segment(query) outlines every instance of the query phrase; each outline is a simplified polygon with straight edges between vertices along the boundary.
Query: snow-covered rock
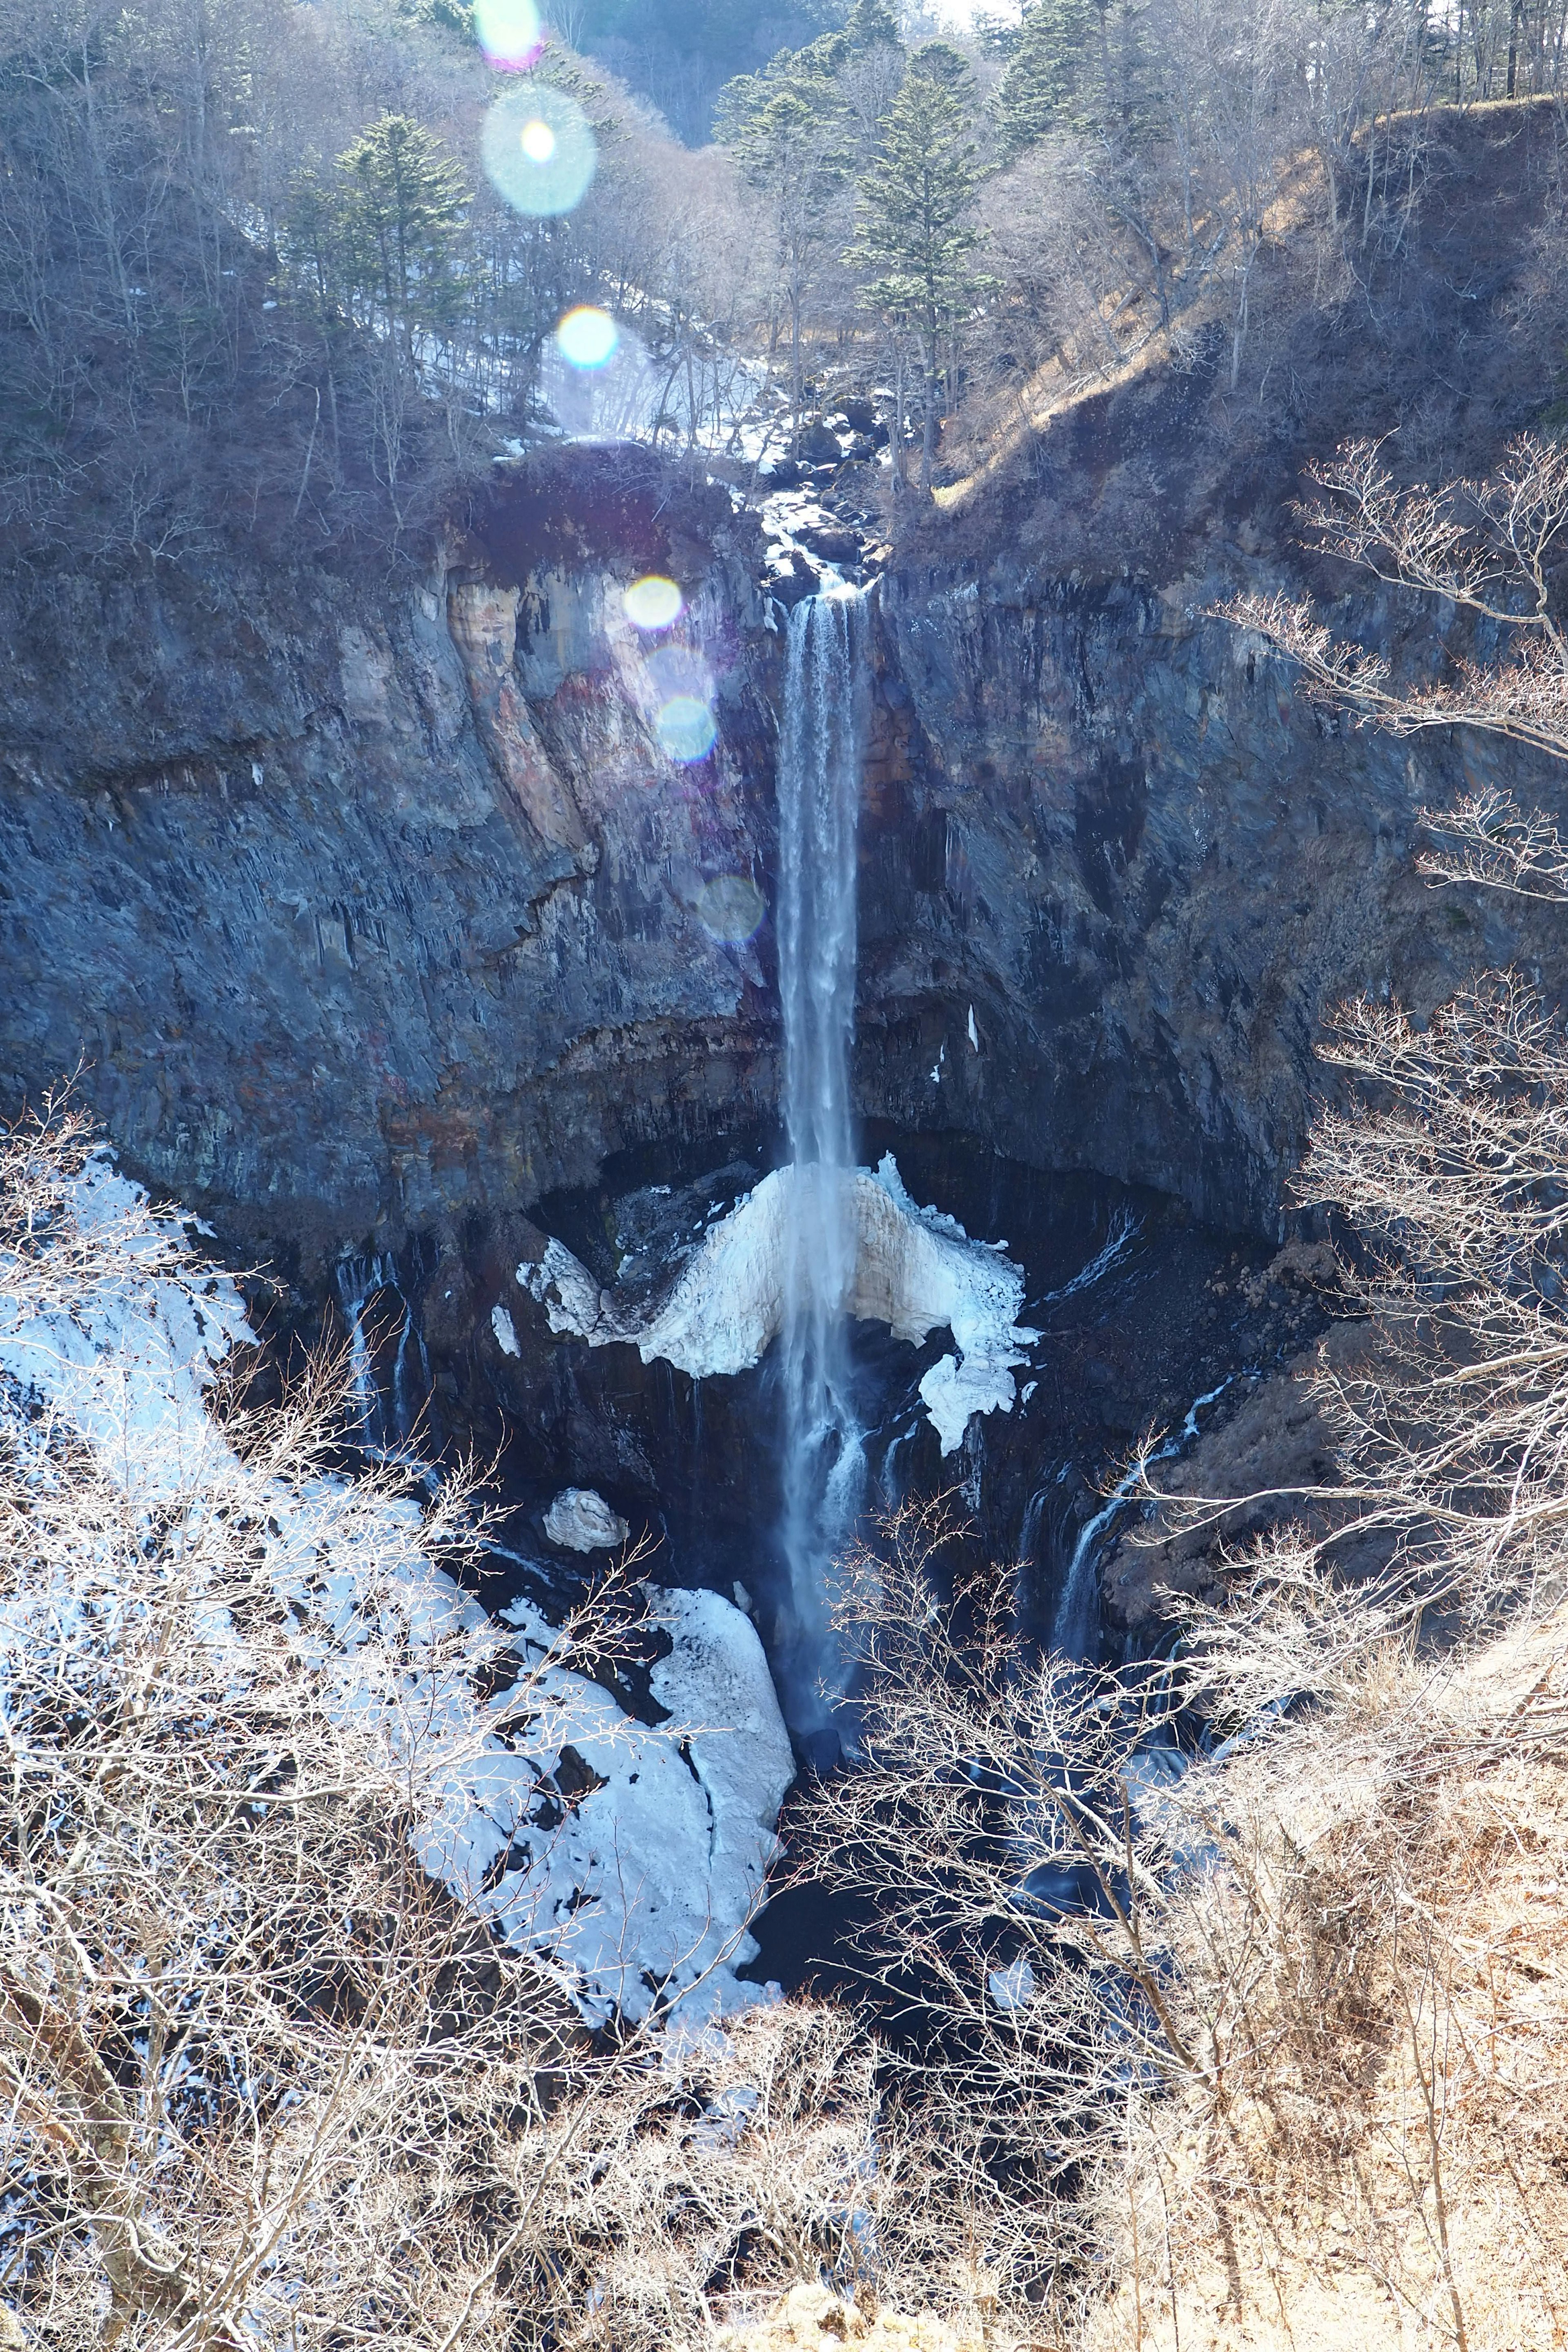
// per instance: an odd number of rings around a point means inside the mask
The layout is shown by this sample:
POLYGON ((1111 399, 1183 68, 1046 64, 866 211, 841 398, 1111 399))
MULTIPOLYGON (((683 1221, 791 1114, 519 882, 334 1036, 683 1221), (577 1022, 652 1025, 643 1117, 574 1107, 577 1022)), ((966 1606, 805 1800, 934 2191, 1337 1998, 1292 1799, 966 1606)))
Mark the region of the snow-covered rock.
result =
POLYGON ((626 1541, 629 1532, 627 1522, 615 1512, 595 1489, 569 1488, 555 1496, 544 1518, 544 1529, 551 1541, 564 1549, 582 1553, 601 1549, 615 1549, 626 1541))
MULTIPOLYGON (((960 1353, 946 1357, 926 1375, 921 1390, 945 1454, 957 1448, 972 1413, 1010 1410, 1016 1394, 1013 1370, 1038 1334, 1016 1323, 1024 1297, 1024 1274, 999 1247, 971 1242, 955 1221, 910 1200, 890 1153, 877 1169, 845 1171, 847 1218, 855 1236, 854 1273, 845 1305, 852 1317, 888 1323, 896 1337, 917 1344, 939 1326, 950 1329, 960 1353)), ((805 1181, 822 1181, 823 1171, 775 1170, 712 1227, 660 1295, 633 1302, 600 1287, 568 1249, 553 1239, 541 1262, 518 1267, 518 1280, 545 1304, 550 1328, 585 1339, 591 1345, 636 1344, 645 1362, 659 1357, 695 1377, 734 1374, 756 1363, 784 1325, 792 1189, 805 1181)))
MULTIPOLYGON (((414 1832, 421 1859, 511 1940, 545 1955, 588 2018, 645 2018, 658 2004, 698 2023, 767 1997, 734 1974, 757 1948, 743 1930, 772 1856, 777 1811, 795 1769, 759 1637, 743 1612, 715 1594, 655 1591, 649 1597, 675 1647, 652 1673, 653 1695, 671 1718, 655 1728, 628 1718, 605 1689, 562 1664, 554 1631, 525 1602, 495 1620, 420 1552, 421 1514, 411 1501, 380 1503, 387 1540, 332 1550, 345 1486, 330 1479, 295 1489, 243 1464, 205 1409, 205 1395, 231 1345, 251 1337, 235 1285, 216 1273, 195 1281, 170 1265, 166 1234, 145 1222, 81 1280, 69 1308, 45 1311, 0 1291, 0 1411, 26 1442, 29 1410, 51 1408, 79 1429, 105 1468, 144 1503, 216 1487, 267 1532, 268 1567, 281 1592, 303 1597, 300 1645, 358 1710, 371 1702, 343 1666, 366 1609, 379 1608, 393 1579, 412 1654, 437 1662, 410 1675, 400 1698, 437 1759, 431 1814, 414 1832)), ((142 1216, 147 1197, 99 1156, 76 1184, 76 1212, 89 1229, 142 1216)), ((622 1537, 626 1529, 595 1494, 558 1498, 596 1507, 622 1537)))
MULTIPOLYGON (((661 1993, 688 2021, 726 2015, 760 1997, 734 1973, 758 1948, 742 1924, 756 1902, 773 1850, 774 1823, 795 1768, 760 1640, 745 1615, 719 1595, 650 1589, 651 1615, 672 1633, 674 1651, 652 1671, 652 1693, 672 1719, 654 1729, 627 1718, 601 1686, 557 1667, 547 1670, 549 1729, 534 1742, 503 1691, 489 1706, 505 1734, 430 1828, 430 1853, 447 1881, 516 1939, 549 1952, 569 1968, 588 2015, 646 2017, 661 1993)), ((525 1651, 545 1655, 551 1634, 526 1602, 503 1612, 525 1651)))

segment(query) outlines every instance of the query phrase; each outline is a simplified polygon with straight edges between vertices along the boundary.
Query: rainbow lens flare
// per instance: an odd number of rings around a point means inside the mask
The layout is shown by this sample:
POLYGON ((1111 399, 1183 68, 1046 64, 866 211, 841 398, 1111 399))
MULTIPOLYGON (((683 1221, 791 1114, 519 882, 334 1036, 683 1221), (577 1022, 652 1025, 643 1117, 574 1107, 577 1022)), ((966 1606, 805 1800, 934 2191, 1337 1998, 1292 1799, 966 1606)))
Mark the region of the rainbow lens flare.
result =
POLYGON ((541 81, 525 81, 505 91, 490 107, 484 124, 482 149, 485 170, 494 189, 513 210, 531 217, 557 217, 573 210, 588 189, 597 163, 594 133, 581 107, 566 93, 541 81))
POLYGON ((527 70, 536 62, 545 45, 544 28, 534 0, 475 0, 473 15, 476 35, 488 62, 498 71, 519 72, 527 70))
POLYGON ((656 719, 656 732, 661 747, 670 759, 681 764, 690 764, 704 759, 711 750, 717 736, 717 726, 708 703, 691 695, 675 695, 662 705, 656 719))
POLYGON ((580 306, 565 313, 555 330, 555 341, 563 357, 577 369, 593 369, 604 366, 615 353, 619 339, 616 324, 608 312, 592 306, 580 306))
POLYGON ((728 944, 742 945, 752 936, 763 919, 766 909, 763 893, 750 877, 734 873, 716 877, 704 885, 696 900, 696 913, 706 929, 717 939, 728 944))
POLYGON ((681 591, 674 581, 663 575, 648 574, 637 579, 624 591, 623 604, 627 616, 640 630, 654 631, 668 627, 679 617, 683 608, 681 591))

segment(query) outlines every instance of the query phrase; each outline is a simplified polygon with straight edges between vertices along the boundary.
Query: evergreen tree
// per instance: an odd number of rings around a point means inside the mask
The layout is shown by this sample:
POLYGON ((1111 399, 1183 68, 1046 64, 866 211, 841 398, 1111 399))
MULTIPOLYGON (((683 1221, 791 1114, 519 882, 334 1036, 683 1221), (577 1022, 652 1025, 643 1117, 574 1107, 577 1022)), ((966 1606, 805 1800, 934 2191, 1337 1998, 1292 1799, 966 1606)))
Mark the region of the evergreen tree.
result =
POLYGON ((1005 150, 1012 156, 1058 130, 1068 127, 1096 79, 1102 13, 1092 0, 1034 0, 1024 16, 1016 47, 999 87, 998 110, 1005 150))
POLYGON ((362 132, 339 160, 352 184, 349 226, 358 277, 387 316, 405 325, 444 318, 468 196, 460 173, 433 135, 406 115, 388 114, 362 132))
POLYGON ((735 157, 748 183, 769 196, 776 220, 781 288, 789 320, 792 412, 798 422, 804 401, 804 331, 807 304, 823 260, 843 231, 836 214, 852 173, 852 134, 836 77, 849 59, 848 38, 841 32, 826 36, 801 51, 780 53, 760 75, 736 78, 720 96, 717 136, 735 157))
POLYGON ((969 266, 980 235, 967 216, 980 173, 976 146, 967 131, 973 85, 952 73, 953 52, 943 43, 914 54, 886 126, 882 152, 861 183, 859 234, 848 258, 868 274, 863 299, 893 327, 913 332, 919 347, 924 393, 921 484, 929 490, 933 453, 939 344, 972 310, 986 282, 969 266))
POLYGON ((1073 131, 1125 144, 1144 136, 1151 122, 1150 64, 1142 34, 1146 0, 1031 0, 997 96, 1004 152, 1011 158, 1054 131, 1073 131))
POLYGON ((857 55, 879 45, 894 47, 901 46, 897 17, 886 0, 855 0, 844 27, 850 53, 857 55))

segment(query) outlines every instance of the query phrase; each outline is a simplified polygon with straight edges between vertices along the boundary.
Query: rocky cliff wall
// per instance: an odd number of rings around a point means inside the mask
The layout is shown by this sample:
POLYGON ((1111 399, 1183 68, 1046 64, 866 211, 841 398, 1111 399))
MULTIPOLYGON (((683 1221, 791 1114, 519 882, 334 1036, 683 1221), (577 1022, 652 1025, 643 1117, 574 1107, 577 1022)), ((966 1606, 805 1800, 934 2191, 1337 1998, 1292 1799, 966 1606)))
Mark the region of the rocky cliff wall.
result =
MULTIPOLYGON (((1214 1221, 1272 1234, 1321 1070, 1311 1049, 1334 1001, 1363 990, 1428 1009, 1479 968, 1519 959, 1555 987, 1567 976, 1561 924, 1476 890, 1434 891, 1411 863, 1418 807, 1489 781, 1555 806, 1563 793, 1547 762, 1470 738, 1400 742, 1317 711, 1260 645, 1206 615, 1242 575, 1274 585, 1279 570, 1220 548, 1200 571, 1163 586, 1055 580, 1011 562, 882 583, 879 720, 868 782, 858 1068, 862 1096, 903 1125, 962 1127, 1035 1165, 1089 1168, 1169 1191, 1214 1221)), ((1440 644, 1424 617, 1385 600, 1342 605, 1342 624, 1411 665, 1433 665, 1440 644)))
MULTIPOLYGON (((355 1242, 516 1213, 628 1144, 734 1129, 773 1113, 778 1039, 770 928, 743 940, 710 886, 735 876, 770 890, 781 615, 758 593, 763 551, 752 519, 639 457, 566 451, 504 487, 423 580, 384 587, 332 576, 148 573, 109 589, 76 583, 15 621, 0 728, 0 1084, 13 1103, 74 1068, 133 1170, 204 1207, 236 1238, 317 1260, 355 1242), (641 570, 673 572, 689 598, 679 635, 710 671, 721 736, 712 758, 683 768, 658 745, 658 682, 619 592, 641 570)), ((863 1108, 908 1127, 964 1132, 1038 1166, 1095 1169, 1169 1190, 1214 1220, 1272 1234, 1315 1082, 1311 1044, 1330 1002, 1361 987, 1430 1004, 1479 966, 1513 958, 1560 971, 1549 923, 1420 881, 1408 856, 1418 802, 1493 776, 1549 798, 1551 783, 1517 755, 1435 740, 1412 747, 1335 726, 1293 693, 1287 675, 1205 612, 1248 559, 1217 547, 1202 570, 1172 583, 1063 582, 1014 562, 891 575, 878 584, 877 682, 863 831, 858 1087, 863 1108)), ((1363 634, 1394 635, 1396 612, 1367 604, 1348 614, 1363 634)), ((1436 640, 1418 638, 1400 657, 1430 662, 1436 640)))
POLYGON ((107 590, 76 583, 17 626, 0 730, 0 1083, 15 1102, 73 1070, 135 1171, 211 1210, 236 1234, 325 1254, 372 1232, 395 1242, 411 1228, 528 1201, 637 1139, 735 1122, 738 1106, 772 1099, 772 997, 755 943, 719 936, 704 919, 703 887, 717 876, 759 874, 771 824, 770 678, 779 641, 755 587, 754 530, 721 489, 683 494, 652 466, 566 457, 498 492, 475 534, 453 537, 427 577, 400 587, 316 575, 149 572, 107 590), (625 583, 650 568, 676 574, 689 600, 677 632, 711 672, 721 743, 700 769, 681 768, 659 749, 648 648, 620 605, 625 583))

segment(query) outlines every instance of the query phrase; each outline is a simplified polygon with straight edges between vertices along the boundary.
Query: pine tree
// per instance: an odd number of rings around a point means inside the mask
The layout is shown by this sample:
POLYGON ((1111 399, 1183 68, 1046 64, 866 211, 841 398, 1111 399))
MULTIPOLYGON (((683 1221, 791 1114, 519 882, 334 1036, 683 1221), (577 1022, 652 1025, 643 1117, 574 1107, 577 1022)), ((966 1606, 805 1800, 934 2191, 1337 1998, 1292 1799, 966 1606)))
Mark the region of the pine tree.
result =
POLYGON ((845 33, 850 52, 856 55, 879 45, 896 47, 900 45, 898 19, 888 0, 856 0, 845 23, 845 33))
POLYGON ((956 86, 947 62, 953 53, 939 43, 940 58, 916 51, 887 123, 881 153, 861 183, 859 235, 847 258, 868 273, 863 299, 892 325, 913 332, 919 344, 924 394, 921 486, 931 486, 939 341, 970 312, 986 283, 969 266, 980 235, 966 216, 980 176, 975 142, 968 136, 966 86, 956 86))
POLYGON ((433 135, 408 116, 388 114, 362 132, 339 160, 353 184, 350 228, 359 276, 388 316, 405 324, 438 319, 444 314, 468 199, 462 176, 433 135))
POLYGON ((1033 0, 1025 14, 1015 48, 998 90, 998 112, 1005 152, 1012 158, 1052 132, 1072 131, 1125 144, 1145 138, 1151 127, 1150 61, 1142 31, 1146 0, 1033 0))
POLYGON ((737 78, 721 94, 716 117, 718 140, 733 154, 749 184, 771 198, 777 226, 781 289, 789 312, 792 413, 798 424, 804 403, 804 330, 807 302, 823 258, 835 240, 837 207, 851 172, 851 135, 836 77, 850 57, 847 36, 837 31, 796 52, 781 52, 759 75, 737 78))
POLYGON ((1002 80, 998 94, 999 118, 1005 152, 1013 156, 1057 130, 1068 127, 1097 77, 1098 53, 1104 12, 1091 0, 1034 0, 1024 16, 1016 48, 1002 80))

